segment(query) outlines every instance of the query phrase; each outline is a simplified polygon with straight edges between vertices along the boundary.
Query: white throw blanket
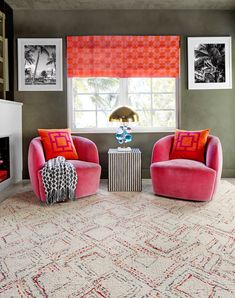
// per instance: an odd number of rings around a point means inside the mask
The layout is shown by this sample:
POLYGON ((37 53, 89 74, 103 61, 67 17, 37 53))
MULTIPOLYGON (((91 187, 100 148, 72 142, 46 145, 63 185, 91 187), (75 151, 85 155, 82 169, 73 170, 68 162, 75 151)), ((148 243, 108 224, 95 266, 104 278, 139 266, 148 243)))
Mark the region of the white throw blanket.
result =
POLYGON ((45 191, 46 197, 46 201, 47 205, 51 205, 57 202, 65 201, 66 199, 75 200, 75 191, 78 179, 76 171, 73 165, 69 162, 62 156, 58 156, 57 158, 51 159, 47 161, 42 170, 42 179, 45 191))

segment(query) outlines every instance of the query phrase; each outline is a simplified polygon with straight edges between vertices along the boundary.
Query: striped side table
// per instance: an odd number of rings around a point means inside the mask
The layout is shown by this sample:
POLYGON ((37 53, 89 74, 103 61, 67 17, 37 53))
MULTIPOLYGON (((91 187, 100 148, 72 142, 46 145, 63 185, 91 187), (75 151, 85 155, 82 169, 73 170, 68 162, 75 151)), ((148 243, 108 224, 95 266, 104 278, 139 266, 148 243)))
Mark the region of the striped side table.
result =
POLYGON ((108 191, 113 192, 117 191, 118 192, 132 192, 130 191, 138 192, 142 192, 141 165, 141 153, 139 149, 134 148, 130 151, 119 151, 116 149, 109 149, 108 154, 108 191))

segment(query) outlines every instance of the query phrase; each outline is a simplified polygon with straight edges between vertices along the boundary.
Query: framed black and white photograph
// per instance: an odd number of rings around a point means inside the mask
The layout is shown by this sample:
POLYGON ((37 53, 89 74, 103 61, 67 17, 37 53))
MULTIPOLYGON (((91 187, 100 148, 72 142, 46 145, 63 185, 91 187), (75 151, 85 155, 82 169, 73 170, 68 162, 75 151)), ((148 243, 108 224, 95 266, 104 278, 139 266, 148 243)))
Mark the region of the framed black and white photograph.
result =
POLYGON ((188 37, 188 89, 232 89, 232 72, 231 49, 231 37, 188 37))
POLYGON ((32 38, 30 39, 22 38, 18 40, 18 91, 63 91, 63 78, 62 73, 63 69, 62 62, 62 39, 54 38, 32 38))

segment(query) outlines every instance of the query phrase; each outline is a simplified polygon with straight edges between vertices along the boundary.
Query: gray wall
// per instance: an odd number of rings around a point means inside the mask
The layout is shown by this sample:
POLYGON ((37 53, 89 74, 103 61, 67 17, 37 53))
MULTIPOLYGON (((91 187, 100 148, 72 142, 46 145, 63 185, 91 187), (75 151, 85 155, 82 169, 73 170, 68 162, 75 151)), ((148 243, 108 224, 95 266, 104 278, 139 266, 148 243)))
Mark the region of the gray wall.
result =
MULTIPOLYGON (((14 11, 14 28, 15 38, 46 37, 61 37, 64 41, 64 52, 65 54, 65 35, 72 35, 145 35, 181 35, 181 41, 181 128, 195 130, 207 128, 211 128, 211 133, 221 138, 224 154, 224 163, 223 176, 228 177, 235 177, 235 94, 234 90, 187 90, 187 69, 186 36, 232 36, 234 49, 235 35, 235 11, 116 11, 28 11, 14 11)), ((15 89, 15 99, 24 103, 23 110, 24 177, 27 177, 27 153, 29 141, 37 134, 37 128, 60 128, 67 127, 67 103, 66 62, 64 54, 64 92, 19 92, 15 89)), ((154 142, 164 135, 159 133, 140 133, 134 135, 132 146, 139 147, 143 154, 143 177, 149 177, 149 169, 151 153, 154 142)), ((103 170, 103 177, 107 177, 107 154, 108 148, 117 146, 113 134, 85 134, 97 144, 100 154, 101 163, 103 170)), ((15 86, 17 86, 17 76, 15 71, 15 86)), ((233 71, 235 68, 235 59, 233 59, 233 71)), ((235 87, 235 73, 232 80, 235 87)), ((18 69, 15 61, 15 70, 18 69)))

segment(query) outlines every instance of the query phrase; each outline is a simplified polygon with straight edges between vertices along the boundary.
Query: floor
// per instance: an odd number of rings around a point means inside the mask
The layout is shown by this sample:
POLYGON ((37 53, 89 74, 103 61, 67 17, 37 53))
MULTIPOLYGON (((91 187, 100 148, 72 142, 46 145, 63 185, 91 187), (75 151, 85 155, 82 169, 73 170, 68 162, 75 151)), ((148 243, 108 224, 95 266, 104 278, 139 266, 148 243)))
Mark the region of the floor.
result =
POLYGON ((192 202, 165 198, 152 195, 151 180, 143 180, 143 191, 139 193, 129 193, 125 192, 111 193, 107 191, 107 180, 103 180, 98 194, 71 202, 60 203, 49 207, 39 201, 32 191, 29 181, 24 181, 1 193, 0 220, 0 297, 43 297, 64 298, 68 297, 99 298, 202 298, 206 297, 221 298, 235 298, 235 237, 235 179, 222 179, 216 196, 209 202, 192 202))
POLYGON ((4 201, 4 200, 13 195, 17 193, 19 193, 27 191, 32 190, 31 185, 29 180, 24 180, 22 181, 10 186, 6 189, 0 192, 0 202, 4 201))

